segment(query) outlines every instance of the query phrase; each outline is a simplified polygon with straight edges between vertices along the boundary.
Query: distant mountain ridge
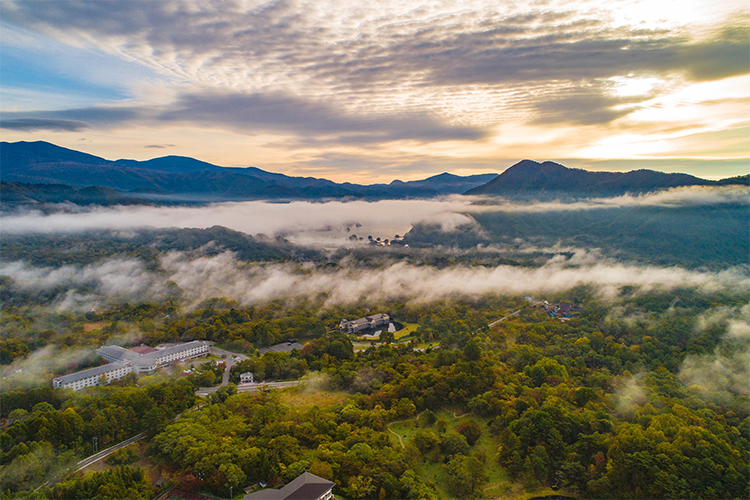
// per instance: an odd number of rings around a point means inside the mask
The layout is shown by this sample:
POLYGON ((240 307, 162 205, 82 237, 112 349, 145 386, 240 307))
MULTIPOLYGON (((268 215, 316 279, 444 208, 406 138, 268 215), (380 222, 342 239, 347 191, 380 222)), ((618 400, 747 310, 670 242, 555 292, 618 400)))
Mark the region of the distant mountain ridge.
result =
POLYGON ((3 185, 3 201, 14 203, 53 200, 61 196, 74 203, 85 204, 86 194, 91 194, 92 203, 107 203, 178 202, 193 202, 261 200, 388 199, 430 198, 454 194, 524 197, 566 196, 573 197, 609 196, 627 193, 640 193, 681 186, 705 185, 750 184, 750 176, 711 181, 684 174, 670 174, 649 170, 637 170, 625 173, 607 172, 594 172, 566 167, 557 163, 524 160, 510 167, 501 174, 486 174, 463 176, 444 173, 421 180, 404 182, 397 179, 388 184, 361 185, 311 177, 298 177, 265 171, 256 167, 222 167, 188 157, 170 155, 145 161, 122 159, 113 161, 40 141, 0 143, 0 179, 14 184, 3 185), (41 185, 66 185, 67 189, 49 190, 41 185), (92 186, 98 186, 100 190, 81 190, 92 186))
POLYGON ((98 186, 90 186, 78 189, 71 186, 59 184, 28 184, 0 181, 0 207, 4 205, 11 206, 16 205, 58 203, 72 203, 78 205, 99 205, 103 206, 122 205, 151 205, 148 201, 135 197, 124 195, 114 190, 98 186))
POLYGON ((565 193, 569 195, 614 195, 628 193, 640 193, 675 187, 726 184, 748 184, 749 176, 712 181, 681 173, 667 173, 650 170, 636 170, 624 173, 616 172, 595 172, 571 168, 549 161, 541 163, 530 160, 523 160, 509 168, 488 183, 471 189, 465 193, 469 195, 495 195, 552 194, 565 193))
POLYGON ((123 159, 113 161, 61 147, 43 141, 33 142, 0 143, 0 175, 3 181, 30 184, 63 184, 75 187, 100 186, 156 201, 170 200, 189 201, 218 201, 264 199, 328 199, 357 198, 376 199, 399 198, 427 198, 442 195, 459 194, 489 181, 498 174, 484 174, 462 177, 446 173, 418 181, 394 181, 389 184, 361 185, 349 183, 340 184, 329 180, 310 177, 297 177, 265 171, 255 167, 238 168, 218 166, 188 157, 168 156, 142 161, 123 159))

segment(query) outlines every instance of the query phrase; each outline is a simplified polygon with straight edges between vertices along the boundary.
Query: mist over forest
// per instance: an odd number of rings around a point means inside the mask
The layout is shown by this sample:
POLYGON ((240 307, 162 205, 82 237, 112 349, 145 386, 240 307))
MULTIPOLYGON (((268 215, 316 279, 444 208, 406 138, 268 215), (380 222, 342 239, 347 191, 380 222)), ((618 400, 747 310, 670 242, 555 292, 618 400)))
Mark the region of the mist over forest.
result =
POLYGON ((14 209, 3 213, 0 246, 0 362, 4 365, 1 404, 4 497, 86 498, 97 485, 118 483, 136 499, 156 495, 154 477, 166 478, 179 489, 223 495, 260 479, 280 485, 306 470, 336 482, 337 492, 350 498, 470 498, 559 493, 580 498, 732 498, 747 495, 750 365, 750 192, 746 186, 693 186, 637 195, 598 198, 545 200, 453 196, 428 200, 240 202, 187 206, 83 206, 66 203, 14 209), (92 351, 102 345, 134 346, 205 339, 249 358, 226 369, 232 382, 222 385, 222 371, 207 362, 184 378, 175 372, 120 380, 79 392, 50 388, 52 377, 103 364, 92 351), (96 473, 65 475, 64 468, 75 458, 93 453, 92 437, 108 446, 145 429, 148 443, 115 456, 139 460, 137 469, 109 465, 96 473), (372 341, 338 331, 340 319, 364 317, 371 312, 385 312, 406 331, 372 341), (236 391, 242 369, 265 381, 301 380, 297 388, 255 394, 236 391), (262 354, 265 349, 290 339, 303 343, 303 350, 262 354), (290 419, 303 422, 312 439, 287 430, 290 419), (567 302, 578 312, 567 318, 551 309, 567 302), (102 424, 120 411, 132 416, 108 427, 102 424), (710 470, 712 479, 695 480, 694 467, 710 470), (219 387, 199 404, 196 389, 219 387), (187 435, 202 443, 200 451, 182 442, 187 435))
POLYGON ((750 31, 747 0, 380 1, 0 0, 0 500, 417 500, 750 499, 750 31))

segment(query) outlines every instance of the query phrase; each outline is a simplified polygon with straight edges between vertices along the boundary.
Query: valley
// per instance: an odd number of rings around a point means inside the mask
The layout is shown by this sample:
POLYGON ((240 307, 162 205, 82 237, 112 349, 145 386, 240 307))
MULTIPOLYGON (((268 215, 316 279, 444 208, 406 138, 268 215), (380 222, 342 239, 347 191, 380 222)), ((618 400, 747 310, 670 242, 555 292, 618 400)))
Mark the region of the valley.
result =
MULTIPOLYGON (((78 204, 74 198, 39 199, 5 208, 0 245, 0 318, 2 498, 86 499, 106 490, 111 498, 241 497, 266 487, 282 487, 306 472, 333 484, 333 494, 342 498, 533 498, 560 495, 572 498, 740 498, 748 495, 748 477, 750 303, 748 187, 739 184, 676 187, 607 196, 562 198, 540 191, 537 198, 471 196, 386 200, 259 200, 223 203, 131 204, 78 204), (108 370, 94 351, 114 344, 153 357, 196 341, 211 344, 209 358, 168 360, 167 368, 126 373, 71 388, 53 387, 77 370, 108 370), (120 442, 125 447, 89 466, 83 459, 120 442)), ((45 186, 36 191, 82 192, 45 186)))

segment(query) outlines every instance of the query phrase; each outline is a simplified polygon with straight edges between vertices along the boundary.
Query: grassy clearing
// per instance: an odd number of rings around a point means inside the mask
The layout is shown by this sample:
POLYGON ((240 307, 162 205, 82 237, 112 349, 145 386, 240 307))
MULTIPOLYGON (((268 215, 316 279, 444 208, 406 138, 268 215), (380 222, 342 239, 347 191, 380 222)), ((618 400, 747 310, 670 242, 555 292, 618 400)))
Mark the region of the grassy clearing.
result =
POLYGON ((411 335, 416 331, 419 326, 418 324, 404 323, 404 328, 394 333, 394 339, 398 340, 411 335))
POLYGON ((303 387, 293 387, 281 392, 281 400, 285 403, 298 407, 310 406, 327 407, 342 403, 350 396, 348 393, 340 391, 327 391, 311 389, 307 389, 303 387))
MULTIPOLYGON (((401 422, 395 422, 390 425, 390 430, 397 433, 402 439, 405 446, 421 428, 418 427, 416 421, 412 420, 401 422)), ((397 437, 392 434, 390 436, 396 445, 399 445, 397 437)))
POLYGON ((439 499, 450 499, 454 498, 444 489, 444 483, 443 464, 425 460, 419 465, 418 470, 422 478, 434 484, 439 499))

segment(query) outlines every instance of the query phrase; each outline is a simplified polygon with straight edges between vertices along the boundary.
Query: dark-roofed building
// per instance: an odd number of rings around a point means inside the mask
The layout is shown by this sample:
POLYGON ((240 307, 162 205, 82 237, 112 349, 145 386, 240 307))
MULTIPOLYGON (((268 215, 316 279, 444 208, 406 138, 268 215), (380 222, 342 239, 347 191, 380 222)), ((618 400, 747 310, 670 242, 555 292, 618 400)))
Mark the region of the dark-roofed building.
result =
POLYGON ((387 314, 375 314, 351 321, 345 319, 340 322, 339 329, 344 332, 349 333, 355 333, 359 331, 375 328, 379 326, 388 325, 390 318, 387 314))
POLYGON ((336 485, 332 482, 310 473, 305 472, 286 485, 279 489, 268 489, 245 495, 243 500, 328 500, 333 498, 332 488, 336 485))

